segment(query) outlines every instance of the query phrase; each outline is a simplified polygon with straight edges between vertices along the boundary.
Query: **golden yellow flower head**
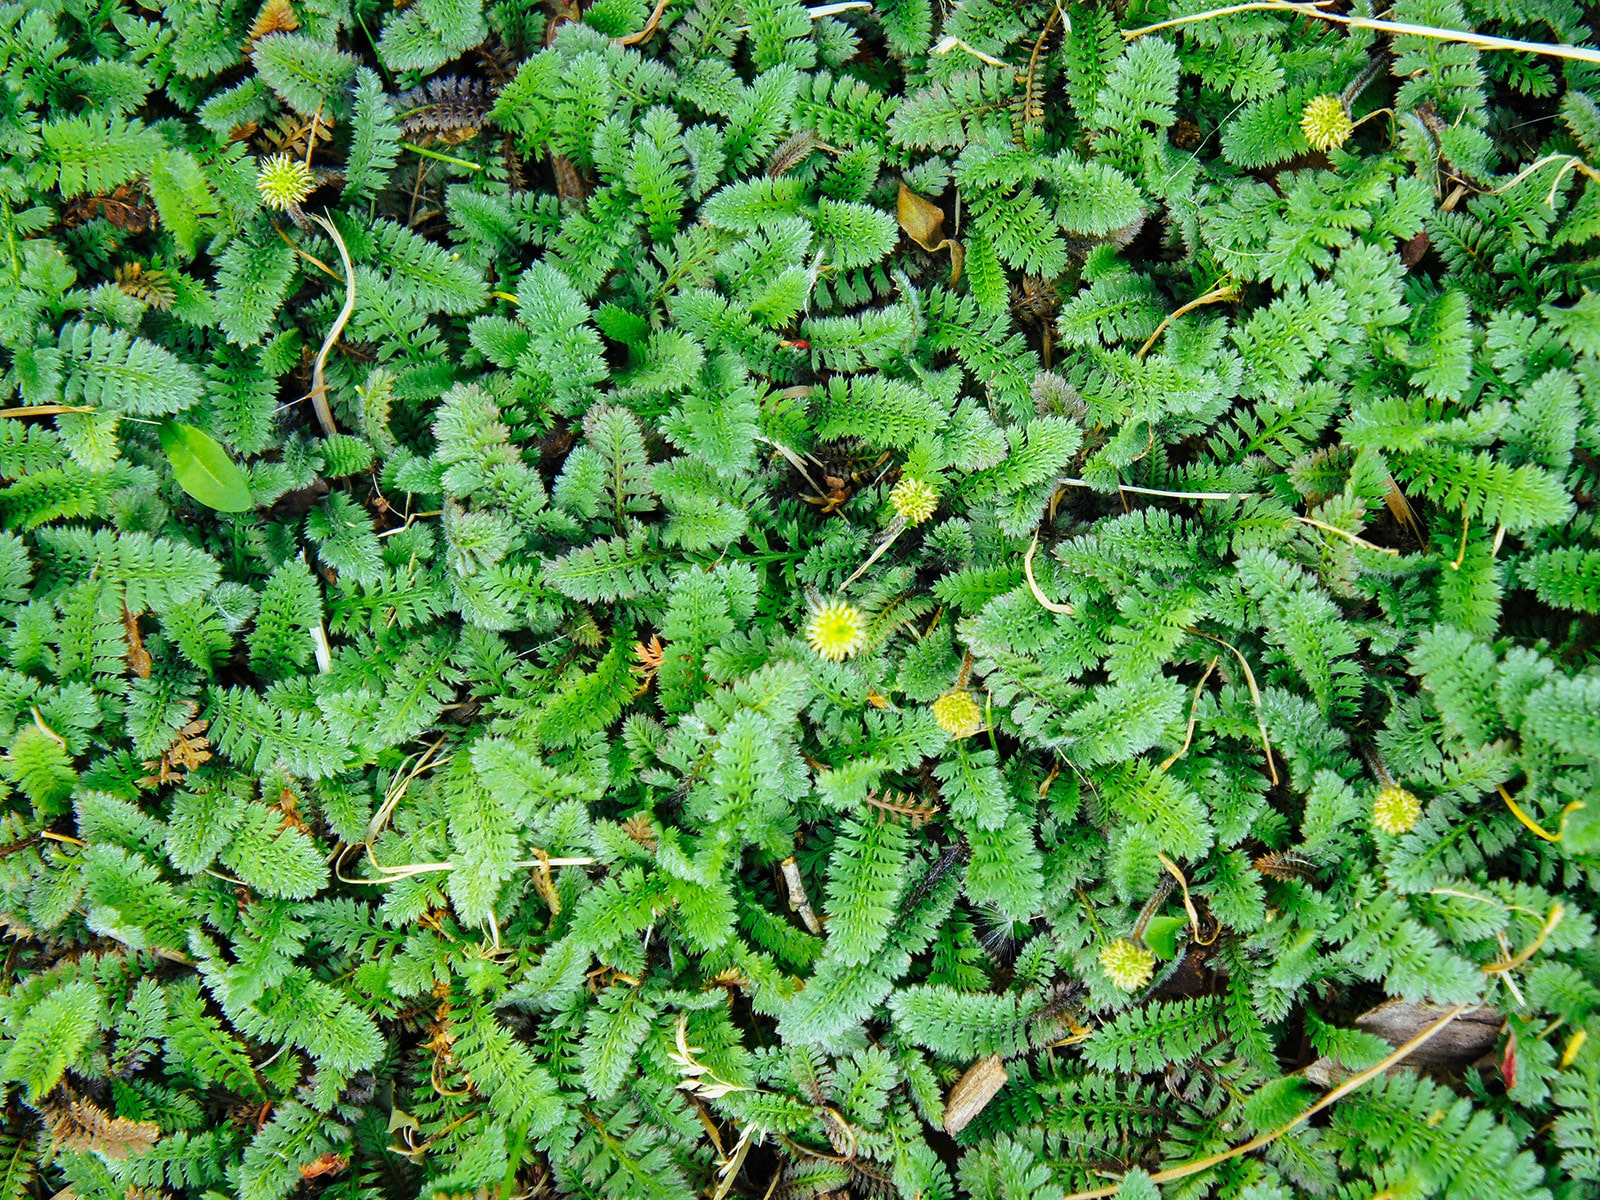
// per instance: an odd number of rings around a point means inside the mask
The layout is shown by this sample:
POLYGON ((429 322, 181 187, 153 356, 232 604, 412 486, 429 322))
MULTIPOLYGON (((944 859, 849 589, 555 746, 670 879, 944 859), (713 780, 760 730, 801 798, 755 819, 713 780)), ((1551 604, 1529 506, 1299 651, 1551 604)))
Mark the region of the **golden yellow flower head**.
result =
POLYGON ((861 612, 850 604, 835 600, 812 610, 805 629, 807 641, 819 656, 832 662, 841 662, 857 653, 865 643, 866 622, 861 612))
POLYGON ((1353 133, 1353 125, 1349 113, 1342 101, 1336 96, 1325 94, 1313 98, 1304 108, 1300 128, 1313 148, 1325 152, 1342 146, 1353 133))
POLYGON ((315 182, 312 171, 305 162, 286 154, 276 154, 259 163, 257 185, 264 203, 271 208, 283 211, 303 201, 313 190, 315 182))
POLYGON ((938 495, 932 486, 925 481, 905 476, 891 490, 889 499, 895 513, 911 525, 916 526, 929 519, 937 509, 938 495))
POLYGON ((953 738, 958 739, 969 737, 983 728, 983 713, 976 700, 967 691, 955 690, 938 697, 931 705, 931 712, 938 726, 953 738))
POLYGON ((1108 977, 1118 988, 1128 992, 1136 991, 1147 985, 1152 977, 1156 960, 1154 954, 1127 938, 1119 938, 1104 946, 1099 955, 1100 962, 1108 977))
POLYGON ((1420 803, 1415 796, 1397 785, 1391 783, 1381 788, 1374 801, 1372 823, 1379 830, 1392 836, 1409 832, 1416 824, 1422 811, 1420 803))

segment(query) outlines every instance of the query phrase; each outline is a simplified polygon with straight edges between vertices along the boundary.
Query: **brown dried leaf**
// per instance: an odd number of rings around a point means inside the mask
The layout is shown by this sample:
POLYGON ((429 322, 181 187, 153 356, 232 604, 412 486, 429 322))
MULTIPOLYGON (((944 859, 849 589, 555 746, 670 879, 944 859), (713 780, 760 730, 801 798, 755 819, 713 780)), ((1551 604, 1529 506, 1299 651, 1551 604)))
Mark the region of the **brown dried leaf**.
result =
MULTIPOLYGON (((188 773, 196 769, 211 758, 210 743, 204 735, 209 723, 202 719, 193 719, 181 729, 159 759, 145 762, 143 766, 155 773, 139 781, 146 786, 154 786, 183 781, 188 773)), ((192 700, 185 705, 192 718, 198 711, 198 707, 192 700)))
POLYGON ((97 1152, 110 1159, 121 1159, 150 1150, 160 1137, 160 1126, 153 1122, 138 1122, 110 1115, 91 1102, 79 1099, 47 1106, 45 1112, 54 1148, 78 1152, 97 1152))
POLYGON ((943 210, 928 200, 914 193, 902 182, 899 188, 897 207, 897 217, 902 230, 915 242, 924 249, 933 252, 943 247, 942 228, 944 217, 943 210))
POLYGON ((649 813, 640 812, 628 817, 622 824, 622 830, 633 841, 653 851, 657 848, 658 841, 653 820, 649 813))
POLYGON ((1427 543, 1418 519, 1405 494, 1391 477, 1385 495, 1385 504, 1398 523, 1412 534, 1421 546, 1427 543))
POLYGON ((124 184, 109 193, 76 197, 66 203, 62 212, 62 225, 67 228, 74 228, 100 216, 124 233, 143 233, 153 229, 157 222, 157 213, 154 207, 146 202, 145 196, 132 185, 124 184))
POLYGON ((664 662, 665 648, 658 635, 652 635, 648 643, 642 640, 635 643, 634 650, 636 663, 631 669, 640 682, 634 695, 644 695, 664 662))
POLYGON ((1274 851, 1257 856, 1253 864, 1257 871, 1270 877, 1285 882, 1311 877, 1314 873, 1315 864, 1308 859, 1290 852, 1274 851))
POLYGON ((943 811, 939 805, 931 803, 918 803, 913 797, 892 792, 886 792, 881 796, 869 794, 864 798, 867 805, 878 811, 880 820, 887 819, 897 822, 907 821, 913 830, 943 811))
POLYGON ((767 175, 771 178, 777 178, 796 167, 809 156, 819 143, 815 133, 809 130, 802 130, 792 135, 774 151, 767 165, 767 175))
POLYGON ((170 308, 176 297, 176 292, 165 272, 160 270, 146 270, 141 263, 129 261, 119 266, 114 274, 119 290, 153 308, 165 310, 170 308))
POLYGON ((902 180, 898 193, 897 216, 902 230, 924 250, 933 253, 949 248, 952 266, 949 283, 954 284, 959 280, 963 262, 963 249, 958 241, 941 237, 944 213, 938 206, 911 191, 902 180))

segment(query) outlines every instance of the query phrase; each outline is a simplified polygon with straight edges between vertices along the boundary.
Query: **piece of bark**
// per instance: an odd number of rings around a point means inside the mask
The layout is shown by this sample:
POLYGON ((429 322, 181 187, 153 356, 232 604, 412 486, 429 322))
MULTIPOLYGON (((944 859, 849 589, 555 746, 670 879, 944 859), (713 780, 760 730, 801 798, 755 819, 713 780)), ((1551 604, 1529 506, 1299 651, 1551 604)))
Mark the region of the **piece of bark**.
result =
MULTIPOLYGON (((1444 1067, 1464 1066, 1479 1059, 1494 1046, 1503 1023, 1501 1015, 1492 1007, 1480 1007, 1463 1013, 1425 1046, 1412 1055, 1409 1061, 1419 1066, 1444 1067)), ((1392 1045, 1400 1045, 1440 1018, 1448 1010, 1447 1006, 1393 1000, 1370 1010, 1355 1020, 1355 1027, 1382 1037, 1392 1045)))
MULTIPOLYGON (((1492 1007, 1481 1007, 1464 1012, 1396 1069, 1459 1069, 1479 1060, 1494 1047, 1503 1024, 1502 1016, 1492 1007)), ((1391 1000, 1364 1013, 1352 1022, 1356 1028, 1378 1036, 1394 1046, 1404 1044, 1449 1011, 1446 1006, 1397 1000, 1391 1000)), ((1353 1072, 1336 1060, 1325 1056, 1307 1067, 1304 1073, 1307 1078, 1323 1087, 1335 1086, 1353 1072)))
POLYGON ((1009 1079, 1000 1055, 991 1055, 973 1063, 952 1088, 946 1101, 943 1124, 944 1131, 952 1136, 958 1134, 982 1111, 1009 1079))

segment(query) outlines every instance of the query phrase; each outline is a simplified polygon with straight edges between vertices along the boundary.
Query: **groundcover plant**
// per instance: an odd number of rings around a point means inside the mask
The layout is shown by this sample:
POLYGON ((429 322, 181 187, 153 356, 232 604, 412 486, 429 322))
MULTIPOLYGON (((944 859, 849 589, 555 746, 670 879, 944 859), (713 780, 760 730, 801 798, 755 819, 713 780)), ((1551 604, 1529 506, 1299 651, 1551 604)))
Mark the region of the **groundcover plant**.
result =
POLYGON ((0 7, 0 746, 0 1199, 688 1197, 1578 1200, 1600 1192, 1600 538, 1600 48, 1574 0, 1400 0, 1391 11, 1329 4, 1062 6, 1051 0, 593 0, 167 0, 32 0, 0 7))

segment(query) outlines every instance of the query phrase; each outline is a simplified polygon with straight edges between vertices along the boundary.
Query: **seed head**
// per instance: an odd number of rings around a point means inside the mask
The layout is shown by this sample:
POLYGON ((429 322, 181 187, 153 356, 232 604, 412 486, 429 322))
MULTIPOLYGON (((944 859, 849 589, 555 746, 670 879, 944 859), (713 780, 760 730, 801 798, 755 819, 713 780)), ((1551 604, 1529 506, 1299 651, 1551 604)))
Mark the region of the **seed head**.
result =
POLYGON ((850 604, 840 601, 833 601, 813 610, 808 620, 805 632, 808 643, 820 657, 833 662, 841 662, 857 653, 865 642, 866 629, 865 620, 860 611, 850 604))
POLYGON ((983 729, 983 716, 981 708, 971 694, 962 690, 955 690, 938 697, 931 705, 931 712, 938 726, 953 738, 960 739, 968 737, 983 729))
POLYGON ((1119 988, 1128 992, 1134 992, 1146 986, 1152 977, 1156 960, 1154 954, 1136 944, 1128 938, 1119 938, 1104 946, 1098 958, 1109 979, 1119 988))
POLYGON ((264 203, 271 208, 284 211, 302 201, 312 192, 315 181, 310 167, 302 161, 287 154, 276 154, 259 163, 257 185, 264 203))
POLYGON ((1372 820, 1374 827, 1386 834, 1399 835, 1409 831, 1416 825, 1422 811, 1420 803, 1415 796, 1397 785, 1389 784, 1380 789, 1374 801, 1372 820))
POLYGON ((1313 148, 1325 152, 1342 146, 1353 133, 1353 124, 1348 111, 1342 101, 1334 95, 1324 94, 1314 98, 1304 107, 1301 124, 1301 128, 1306 138, 1313 148))
POLYGON ((931 485, 922 480, 907 477, 900 480, 891 491, 889 499, 894 511, 910 525, 918 525, 929 519, 937 509, 938 495, 931 485))

